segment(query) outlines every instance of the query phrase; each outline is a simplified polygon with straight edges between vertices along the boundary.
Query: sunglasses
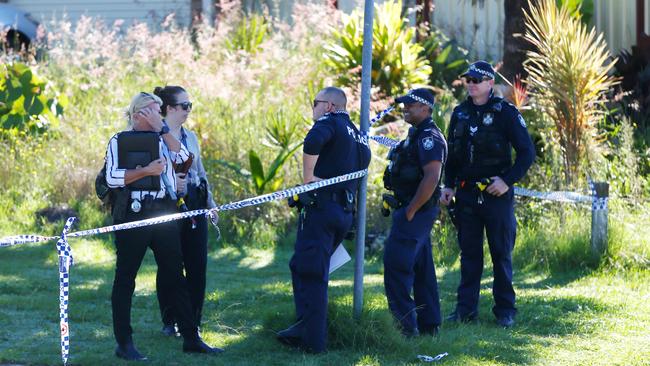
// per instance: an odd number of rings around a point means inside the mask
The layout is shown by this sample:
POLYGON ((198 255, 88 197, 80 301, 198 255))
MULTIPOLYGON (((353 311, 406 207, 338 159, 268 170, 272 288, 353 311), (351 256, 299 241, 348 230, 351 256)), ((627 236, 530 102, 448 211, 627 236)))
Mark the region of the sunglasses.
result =
POLYGON ((179 106, 185 111, 191 111, 192 109, 192 102, 188 102, 190 101, 186 102, 174 104, 174 106, 179 106))
POLYGON ((322 102, 323 103, 329 103, 329 101, 323 100, 319 100, 315 99, 314 101, 313 99, 313 106, 315 109, 317 105, 322 102))
POLYGON ((465 77, 466 82, 469 84, 479 84, 485 81, 490 80, 490 79, 485 78, 477 79, 479 78, 469 77, 465 77))

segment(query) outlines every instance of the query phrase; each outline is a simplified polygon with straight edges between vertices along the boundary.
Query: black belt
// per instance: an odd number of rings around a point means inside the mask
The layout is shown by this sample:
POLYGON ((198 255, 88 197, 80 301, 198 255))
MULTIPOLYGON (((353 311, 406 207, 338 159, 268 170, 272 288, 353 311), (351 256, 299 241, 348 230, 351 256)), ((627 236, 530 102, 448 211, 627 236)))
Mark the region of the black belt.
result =
POLYGON ((142 211, 156 211, 171 210, 176 210, 176 204, 170 197, 166 195, 165 197, 161 198, 155 198, 150 195, 145 195, 143 199, 140 202, 142 206, 142 211))

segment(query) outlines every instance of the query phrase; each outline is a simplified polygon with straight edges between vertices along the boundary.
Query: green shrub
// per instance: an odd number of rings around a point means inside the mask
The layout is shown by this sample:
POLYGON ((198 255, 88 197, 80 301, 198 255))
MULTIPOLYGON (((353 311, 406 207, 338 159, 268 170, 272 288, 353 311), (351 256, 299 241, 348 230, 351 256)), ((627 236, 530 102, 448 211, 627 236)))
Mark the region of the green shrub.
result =
MULTIPOLYGON (((371 83, 385 96, 391 96, 396 95, 412 87, 428 84, 431 67, 426 58, 422 56, 423 48, 420 44, 414 43, 415 29, 408 26, 408 20, 401 15, 402 5, 401 1, 387 1, 380 5, 375 5, 375 19, 373 23, 373 41, 371 83)), ((333 41, 325 47, 325 62, 336 76, 339 85, 357 88, 360 84, 362 60, 363 36, 363 16, 358 10, 348 16, 344 16, 343 27, 339 30, 333 30, 333 41)))
POLYGON ((263 15, 253 14, 249 16, 243 16, 231 32, 230 35, 226 41, 227 48, 231 51, 243 51, 249 54, 253 54, 257 52, 260 47, 269 36, 271 32, 271 27, 263 15))
POLYGON ((36 75, 36 71, 22 62, 8 62, 0 63, 0 138, 16 137, 22 133, 30 135, 39 135, 58 125, 58 118, 62 113, 67 104, 67 98, 63 95, 58 95, 52 88, 48 81, 36 75))

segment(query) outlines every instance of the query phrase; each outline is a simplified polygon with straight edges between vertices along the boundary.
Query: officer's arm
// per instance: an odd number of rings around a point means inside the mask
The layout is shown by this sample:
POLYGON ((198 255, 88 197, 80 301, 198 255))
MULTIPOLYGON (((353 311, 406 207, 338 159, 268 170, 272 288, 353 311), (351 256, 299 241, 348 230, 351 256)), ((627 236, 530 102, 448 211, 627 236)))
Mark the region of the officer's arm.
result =
POLYGON ((513 165, 502 177, 503 181, 509 186, 511 186, 523 177, 534 161, 535 157, 535 149, 530 136, 528 132, 523 118, 519 113, 515 111, 509 125, 506 129, 508 137, 516 153, 515 161, 513 165))
POLYGON ((316 180, 320 180, 320 178, 314 176, 314 169, 319 155, 325 144, 331 140, 334 135, 334 129, 330 122, 326 119, 322 121, 317 121, 308 133, 304 140, 303 149, 303 182, 308 183, 316 180))
POLYGON ((409 222, 419 209, 422 206, 429 200, 437 187, 442 168, 442 161, 431 161, 423 167, 424 176, 417 188, 415 195, 409 204, 406 209, 406 216, 409 222))
MULTIPOLYGON (((453 158, 449 158, 445 166, 444 175, 444 186, 452 189, 455 188, 455 182, 457 174, 457 169, 456 163, 453 158)), ((448 131, 447 141, 452 141, 453 137, 453 132, 455 128, 457 121, 455 110, 451 118, 449 126, 448 131)), ((450 147, 449 155, 453 154, 450 147)))
POLYGON ((314 169, 319 155, 311 155, 303 152, 303 183, 309 183, 315 181, 321 180, 322 179, 314 176, 314 169))

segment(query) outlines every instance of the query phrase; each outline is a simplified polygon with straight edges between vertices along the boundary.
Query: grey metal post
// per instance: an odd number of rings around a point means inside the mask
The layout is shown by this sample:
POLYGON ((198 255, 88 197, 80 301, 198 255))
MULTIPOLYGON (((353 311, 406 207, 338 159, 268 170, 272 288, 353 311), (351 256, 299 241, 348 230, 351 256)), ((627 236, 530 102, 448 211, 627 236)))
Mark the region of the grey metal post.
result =
MULTIPOLYGON (((357 228, 355 258, 354 288, 353 303, 353 315, 357 320, 361 315, 363 304, 363 284, 365 248, 366 210, 367 180, 367 176, 362 178, 358 195, 357 217, 356 226, 357 228)), ((373 26, 374 8, 373 1, 369 0, 365 0, 363 41, 362 58, 362 74, 360 115, 361 133, 367 135, 369 128, 369 119, 370 97, 372 58, 373 26)))
POLYGON ((599 182, 597 183, 593 183, 594 189, 594 201, 592 207, 591 243, 591 250, 594 255, 601 256, 606 251, 608 244, 608 206, 607 201, 609 193, 609 184, 605 182, 599 182))

